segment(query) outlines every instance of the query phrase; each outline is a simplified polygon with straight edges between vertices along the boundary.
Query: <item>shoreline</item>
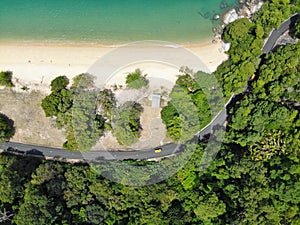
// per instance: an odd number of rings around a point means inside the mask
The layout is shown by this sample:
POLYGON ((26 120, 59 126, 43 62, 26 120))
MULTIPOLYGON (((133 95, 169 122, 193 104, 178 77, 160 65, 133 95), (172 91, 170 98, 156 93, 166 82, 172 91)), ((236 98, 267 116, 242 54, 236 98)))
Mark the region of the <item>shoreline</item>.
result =
MULTIPOLYGON (((100 58, 111 51, 123 45, 111 45, 84 43, 69 43, 37 42, 16 42, 12 41, 1 42, 0 40, 0 53, 3 56, 0 60, 0 71, 12 71, 14 80, 20 82, 20 85, 29 86, 31 90, 38 89, 37 84, 40 84, 44 90, 56 76, 65 75, 71 79, 78 74, 87 72, 90 67, 100 58)), ((221 40, 220 40, 213 44, 211 40, 205 40, 197 43, 187 44, 165 42, 167 46, 173 44, 185 48, 196 55, 207 67, 212 72, 216 70, 217 66, 221 64, 228 56, 224 52, 222 48, 221 40)), ((163 71, 156 70, 151 65, 141 68, 144 70, 150 69, 159 75, 163 71)))
POLYGON ((14 39, 6 40, 1 40, 0 38, 0 46, 5 45, 29 46, 37 46, 58 47, 93 47, 110 48, 114 48, 121 47, 128 44, 133 43, 147 41, 152 41, 164 43, 168 44, 172 44, 180 46, 189 47, 197 47, 209 44, 209 42, 212 42, 215 38, 214 39, 214 34, 212 31, 212 36, 204 39, 200 39, 196 41, 185 41, 187 42, 179 41, 172 41, 154 40, 150 39, 131 41, 117 42, 107 43, 98 41, 100 42, 68 41, 63 41, 47 40, 41 41, 43 40, 12 40, 14 39))

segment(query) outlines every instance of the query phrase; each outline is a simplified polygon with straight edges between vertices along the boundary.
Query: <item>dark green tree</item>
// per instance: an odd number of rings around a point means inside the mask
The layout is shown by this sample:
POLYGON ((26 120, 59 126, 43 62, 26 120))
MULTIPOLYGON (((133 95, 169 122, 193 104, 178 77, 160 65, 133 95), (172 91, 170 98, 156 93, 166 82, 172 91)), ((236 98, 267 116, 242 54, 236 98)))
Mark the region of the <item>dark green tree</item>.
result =
POLYGON ((12 82, 12 73, 13 72, 9 71, 2 72, 4 71, 0 72, 0 86, 13 87, 14 87, 14 84, 12 82))
POLYGON ((291 29, 291 33, 294 38, 298 38, 299 40, 300 36, 300 18, 299 15, 293 23, 291 29))
POLYGON ((38 191, 34 190, 29 190, 30 186, 24 197, 24 203, 22 203, 17 214, 16 215, 12 221, 18 225, 25 225, 29 224, 36 225, 44 225, 53 224, 56 219, 55 210, 54 212, 51 206, 51 201, 48 197, 44 195, 40 195, 38 191))
POLYGON ((62 89, 58 91, 53 91, 50 95, 46 96, 42 101, 41 105, 47 117, 56 116, 60 115, 58 114, 63 114, 65 113, 72 107, 74 95, 69 90, 65 89, 62 89))
POLYGON ((57 77, 53 80, 51 82, 51 91, 59 91, 66 88, 69 83, 69 79, 65 76, 61 76, 57 77))
POLYGON ((14 121, 9 118, 5 115, 1 113, 0 114, 0 142, 7 141, 13 136, 15 132, 14 121))

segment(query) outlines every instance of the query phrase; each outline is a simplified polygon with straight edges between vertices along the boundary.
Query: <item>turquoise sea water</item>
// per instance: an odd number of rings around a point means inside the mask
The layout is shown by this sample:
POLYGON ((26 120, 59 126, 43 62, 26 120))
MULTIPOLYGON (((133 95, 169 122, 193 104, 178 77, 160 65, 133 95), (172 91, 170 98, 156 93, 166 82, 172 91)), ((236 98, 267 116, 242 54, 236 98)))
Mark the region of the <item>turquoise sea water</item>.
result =
POLYGON ((158 40, 189 43, 187 42, 195 42, 213 37, 212 29, 217 23, 213 21, 213 16, 237 5, 237 0, 226 0, 227 8, 220 7, 225 0, 0 0, 0 40, 42 41, 61 42, 94 42, 114 44, 122 43, 130 41, 151 40, 158 40))

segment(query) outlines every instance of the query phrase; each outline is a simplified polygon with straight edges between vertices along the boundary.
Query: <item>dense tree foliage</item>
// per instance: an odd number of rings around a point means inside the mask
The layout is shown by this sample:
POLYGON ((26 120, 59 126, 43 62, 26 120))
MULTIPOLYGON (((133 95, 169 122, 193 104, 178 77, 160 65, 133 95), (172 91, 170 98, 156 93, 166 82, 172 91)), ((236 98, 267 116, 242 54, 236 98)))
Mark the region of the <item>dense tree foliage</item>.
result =
POLYGON ((133 72, 128 74, 126 78, 126 84, 128 88, 135 89, 139 89, 143 87, 147 87, 149 83, 149 80, 145 77, 148 75, 142 75, 142 71, 139 69, 137 69, 133 72))
POLYGON ((299 12, 300 6, 299 0, 268 0, 262 7, 262 9, 257 12, 254 16, 254 20, 256 24, 262 27, 263 27, 264 35, 262 36, 266 39, 273 28, 278 28, 281 24, 281 23, 287 19, 293 14, 299 12))
MULTIPOLYGON (((67 140, 64 144, 63 147, 70 150, 74 150, 89 151, 103 133, 104 129, 105 120, 101 114, 99 114, 96 108, 97 102, 97 93, 94 89, 87 90, 93 86, 93 77, 88 74, 80 74, 73 79, 73 83, 71 89, 66 89, 69 81, 65 76, 61 76, 54 79, 51 83, 51 94, 44 98, 41 105, 47 117, 52 117, 56 118, 56 124, 58 128, 64 128, 66 131, 66 136, 67 140)), ((106 108, 109 103, 105 103, 106 108)), ((109 101, 104 99, 105 102, 109 101)))
POLYGON ((299 42, 293 45, 282 46, 278 48, 274 54, 268 54, 265 58, 265 62, 259 69, 257 73, 258 78, 253 84, 253 93, 258 97, 262 99, 267 99, 273 101, 280 102, 283 104, 291 106, 296 103, 300 101, 300 97, 299 93, 300 87, 300 68, 299 64, 300 46, 299 42))
POLYGON ((134 144, 138 139, 140 135, 140 132, 142 128, 140 122, 140 114, 141 114, 143 110, 142 106, 138 103, 134 102, 126 102, 126 103, 117 108, 113 111, 112 125, 114 134, 120 144, 128 146, 134 144))
POLYGON ((209 103, 207 97, 208 97, 200 86, 197 80, 198 76, 205 76, 205 73, 197 73, 196 78, 192 78, 189 74, 179 76, 173 89, 169 96, 172 100, 161 110, 161 116, 162 120, 166 126, 167 130, 167 135, 174 140, 184 142, 190 139, 203 127, 208 124, 211 119, 211 112, 209 103))
POLYGON ((60 77, 56 77, 53 81, 52 79, 51 86, 51 91, 59 91, 63 89, 67 89, 66 88, 69 83, 69 79, 65 76, 58 76, 60 77))
POLYGON ((10 71, 5 71, 0 72, 0 86, 12 87, 15 85, 12 82, 12 72, 10 71))
POLYGON ((0 114, 0 142, 6 141, 10 139, 14 134, 15 130, 14 125, 14 121, 9 118, 5 115, 1 113, 0 114))
POLYGON ((218 79, 225 96, 228 98, 233 94, 243 93, 247 87, 247 83, 249 78, 258 68, 260 61, 261 50, 264 42, 264 39, 268 37, 273 28, 278 28, 284 20, 288 19, 293 14, 300 10, 299 0, 283 0, 285 1, 270 0, 265 3, 262 8, 254 16, 253 20, 251 22, 246 18, 239 19, 230 24, 225 28, 223 36, 225 41, 231 43, 231 46, 228 52, 229 54, 229 60, 219 66, 217 70, 213 73, 218 79))
POLYGON ((97 98, 97 108, 100 114, 104 116, 106 119, 110 120, 112 115, 113 110, 116 106, 116 98, 114 93, 109 89, 106 89, 99 91, 97 98))
POLYGON ((29 180, 31 174, 41 162, 41 160, 21 157, 14 157, 3 154, 1 157, 1 164, 0 187, 0 202, 6 204, 15 204, 23 198, 24 194, 25 185, 29 180))
POLYGON ((236 21, 228 25, 224 31, 224 37, 225 41, 230 42, 231 46, 228 52, 230 57, 231 58, 217 68, 217 70, 214 74, 219 80, 225 93, 225 96, 229 97, 230 95, 244 92, 247 85, 248 78, 255 72, 258 67, 260 61, 258 57, 261 53, 262 44, 261 39, 262 38, 258 27, 254 23, 250 22, 247 18, 236 20, 236 21))
POLYGON ((260 32, 260 28, 257 27, 254 23, 250 22, 248 18, 243 18, 235 21, 227 26, 224 31, 224 40, 231 43, 231 47, 229 51, 233 63, 236 63, 244 61, 250 57, 253 57, 253 55, 260 55, 261 51, 260 50, 262 46, 259 42, 259 39, 263 37, 260 32))

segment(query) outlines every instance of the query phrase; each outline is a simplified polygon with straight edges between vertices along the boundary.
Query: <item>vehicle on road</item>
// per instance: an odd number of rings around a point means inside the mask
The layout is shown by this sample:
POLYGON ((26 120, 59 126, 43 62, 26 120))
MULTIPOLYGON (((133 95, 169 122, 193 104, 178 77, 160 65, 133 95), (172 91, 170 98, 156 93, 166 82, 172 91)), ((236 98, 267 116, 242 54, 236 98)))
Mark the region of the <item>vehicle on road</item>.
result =
POLYGON ((256 75, 254 74, 249 77, 249 81, 253 81, 255 79, 256 75))
POLYGON ((162 148, 155 148, 155 153, 160 153, 162 150, 162 148))

